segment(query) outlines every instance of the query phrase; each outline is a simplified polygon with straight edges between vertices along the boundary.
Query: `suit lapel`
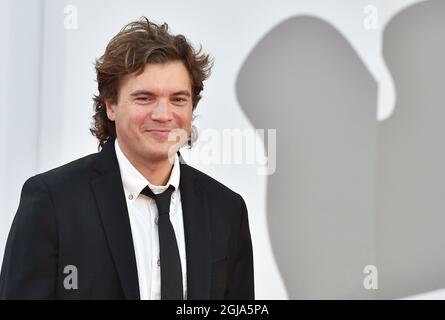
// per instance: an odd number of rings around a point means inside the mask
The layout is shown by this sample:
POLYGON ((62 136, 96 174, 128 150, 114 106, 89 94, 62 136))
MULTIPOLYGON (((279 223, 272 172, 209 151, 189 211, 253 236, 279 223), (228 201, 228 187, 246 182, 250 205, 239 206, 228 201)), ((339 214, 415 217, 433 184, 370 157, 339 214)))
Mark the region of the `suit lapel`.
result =
POLYGON ((140 299, 136 261, 131 230, 122 182, 118 164, 114 148, 114 139, 110 139, 99 154, 94 168, 101 174, 91 181, 104 229, 116 268, 126 299, 140 299))
POLYGON ((200 300, 210 299, 211 262, 211 246, 210 221, 206 198, 204 193, 198 182, 192 168, 185 164, 181 164, 180 189, 184 223, 184 228, 186 247, 187 271, 187 287, 188 299, 200 300))

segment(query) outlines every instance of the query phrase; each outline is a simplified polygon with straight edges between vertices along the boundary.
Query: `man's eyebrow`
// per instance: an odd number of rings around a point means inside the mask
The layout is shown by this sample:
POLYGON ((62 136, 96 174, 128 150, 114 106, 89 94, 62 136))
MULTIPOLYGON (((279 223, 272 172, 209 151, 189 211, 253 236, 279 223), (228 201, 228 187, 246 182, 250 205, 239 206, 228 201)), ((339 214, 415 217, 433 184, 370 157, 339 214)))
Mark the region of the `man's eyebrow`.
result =
POLYGON ((147 95, 155 95, 154 93, 146 90, 136 90, 132 92, 131 91, 130 96, 147 95))
POLYGON ((179 91, 178 91, 172 94, 176 96, 179 95, 184 95, 188 97, 190 97, 191 96, 189 91, 183 90, 179 91))
MULTIPOLYGON (((155 96, 155 93, 151 92, 152 91, 145 90, 141 89, 143 90, 136 90, 130 93, 130 96, 146 95, 155 96)), ((192 96, 191 95, 189 91, 185 90, 181 90, 176 92, 175 91, 172 95, 176 96, 180 95, 184 95, 188 97, 192 96)))

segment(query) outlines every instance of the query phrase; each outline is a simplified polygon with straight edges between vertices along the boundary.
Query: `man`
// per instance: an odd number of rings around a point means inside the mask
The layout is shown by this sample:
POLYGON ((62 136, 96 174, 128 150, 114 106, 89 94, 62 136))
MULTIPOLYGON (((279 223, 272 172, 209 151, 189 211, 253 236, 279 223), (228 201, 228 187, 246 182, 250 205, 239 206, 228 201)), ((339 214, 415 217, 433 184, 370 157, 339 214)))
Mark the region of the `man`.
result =
POLYGON ((24 184, 18 209, 8 238, 0 278, 0 298, 15 299, 254 299, 252 248, 246 206, 242 197, 203 173, 183 163, 178 150, 185 142, 192 143, 192 117, 211 66, 208 55, 196 51, 182 35, 171 35, 166 24, 158 26, 144 18, 124 27, 109 43, 104 54, 96 63, 99 95, 95 96, 95 112, 92 133, 98 138, 101 151, 29 179, 24 184))

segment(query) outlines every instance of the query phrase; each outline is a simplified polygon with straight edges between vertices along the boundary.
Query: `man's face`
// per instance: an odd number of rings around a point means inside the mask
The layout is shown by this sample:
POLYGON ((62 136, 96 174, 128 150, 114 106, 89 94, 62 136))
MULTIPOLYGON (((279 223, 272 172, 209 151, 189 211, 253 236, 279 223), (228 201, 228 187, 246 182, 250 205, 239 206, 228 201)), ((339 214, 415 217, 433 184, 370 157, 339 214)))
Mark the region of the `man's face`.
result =
POLYGON ((192 108, 191 83, 189 74, 183 63, 179 61, 173 61, 161 64, 148 63, 140 75, 131 74, 122 79, 118 92, 118 100, 116 104, 107 100, 107 114, 109 119, 115 122, 117 136, 120 146, 129 159, 139 162, 156 161, 166 160, 170 151, 179 149, 173 145, 178 145, 178 141, 169 141, 169 135, 174 136, 171 131, 175 132, 181 129, 183 134, 189 135, 191 130, 192 108))

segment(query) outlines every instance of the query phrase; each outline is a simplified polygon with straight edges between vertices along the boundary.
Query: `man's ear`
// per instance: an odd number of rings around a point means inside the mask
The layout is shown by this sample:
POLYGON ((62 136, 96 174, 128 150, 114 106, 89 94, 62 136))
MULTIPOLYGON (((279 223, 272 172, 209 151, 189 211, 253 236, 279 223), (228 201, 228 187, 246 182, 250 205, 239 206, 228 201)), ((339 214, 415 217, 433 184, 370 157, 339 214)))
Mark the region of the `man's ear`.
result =
POLYGON ((107 116, 108 116, 109 120, 114 121, 115 121, 115 115, 116 107, 116 103, 113 102, 112 99, 109 99, 105 100, 107 116))

